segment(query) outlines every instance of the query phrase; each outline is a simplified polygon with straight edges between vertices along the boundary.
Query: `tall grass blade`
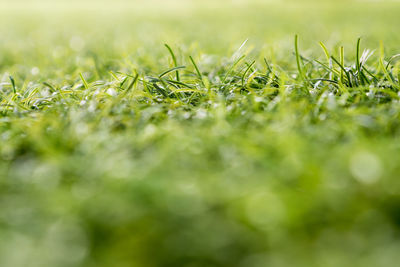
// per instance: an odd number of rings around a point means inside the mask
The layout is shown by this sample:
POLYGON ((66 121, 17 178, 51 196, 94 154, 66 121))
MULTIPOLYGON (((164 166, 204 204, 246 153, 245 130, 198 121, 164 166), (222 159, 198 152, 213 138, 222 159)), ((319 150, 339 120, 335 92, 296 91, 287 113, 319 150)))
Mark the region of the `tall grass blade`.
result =
POLYGON ((83 76, 82 73, 79 73, 79 75, 82 81, 85 88, 85 89, 89 89, 88 83, 87 82, 83 76))
POLYGON ((296 61, 299 74, 303 81, 306 79, 304 74, 303 72, 303 68, 301 64, 301 60, 299 52, 298 43, 298 36, 296 33, 295 38, 295 49, 296 61))
POLYGON ((336 59, 332 57, 332 58, 335 62, 339 64, 340 68, 341 68, 340 75, 341 83, 344 84, 344 72, 346 72, 344 66, 344 48, 342 45, 340 48, 339 55, 340 63, 338 62, 337 61, 336 59))
POLYGON ((9 77, 12 87, 14 94, 16 93, 16 87, 14 78, 10 75, 9 77))
POLYGON ((246 69, 242 76, 242 80, 241 78, 242 83, 242 87, 245 88, 245 83, 244 85, 245 81, 245 76, 247 73, 256 62, 257 61, 253 61, 246 69))
MULTIPOLYGON (((343 64, 336 59, 335 57, 331 56, 332 60, 340 67, 341 71, 341 83, 344 84, 345 84, 345 81, 344 74, 346 74, 348 85, 349 87, 353 87, 351 80, 350 73, 347 71, 346 70, 343 64), (342 77, 343 75, 343 79, 342 77)), ((343 62, 342 59, 341 61, 343 62)))
POLYGON ((332 58, 331 60, 330 55, 327 48, 323 42, 319 42, 319 43, 323 50, 327 60, 329 64, 329 67, 331 70, 329 73, 329 79, 332 80, 333 80, 333 74, 334 74, 332 70, 333 68, 332 58))
POLYGON ((183 69, 187 67, 183 66, 178 66, 173 68, 172 68, 165 71, 159 75, 159 79, 160 78, 171 72, 176 71, 176 73, 179 69, 183 69))
MULTIPOLYGON (((175 55, 173 51, 169 45, 167 44, 165 44, 165 46, 169 52, 172 58, 174 65, 174 67, 178 67, 177 60, 175 55)), ((180 81, 180 78, 179 73, 180 72, 176 71, 176 77, 177 81, 180 81)))
POLYGON ((356 69, 359 74, 361 72, 360 57, 360 46, 361 38, 358 38, 357 42, 356 53, 356 69))
POLYGON ((202 75, 197 65, 192 57, 193 56, 189 56, 189 58, 195 69, 199 79, 202 81, 203 80, 202 75))

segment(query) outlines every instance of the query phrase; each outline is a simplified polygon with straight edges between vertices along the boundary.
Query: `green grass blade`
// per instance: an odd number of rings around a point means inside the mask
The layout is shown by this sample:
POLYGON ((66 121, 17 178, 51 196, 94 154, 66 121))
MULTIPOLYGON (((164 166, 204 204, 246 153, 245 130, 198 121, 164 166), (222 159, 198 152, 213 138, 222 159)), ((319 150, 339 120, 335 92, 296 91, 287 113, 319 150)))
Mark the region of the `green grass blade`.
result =
POLYGON ((14 94, 17 92, 16 89, 15 81, 13 77, 10 75, 9 77, 13 90, 14 94))
POLYGON ((225 75, 222 81, 222 83, 224 83, 232 71, 238 64, 238 63, 246 57, 247 56, 243 55, 235 61, 231 66, 225 75))
POLYGON ((392 56, 388 61, 386 65, 386 69, 388 69, 391 63, 398 58, 400 58, 400 54, 395 54, 397 55, 392 56))
POLYGON ((306 80, 305 76, 303 72, 303 67, 301 65, 301 60, 299 52, 298 43, 298 35, 295 35, 295 43, 294 41, 295 47, 295 53, 297 66, 299 74, 303 81, 306 80))
MULTIPOLYGON (((169 52, 171 56, 173 61, 174 67, 178 67, 177 60, 175 55, 173 51, 169 45, 168 44, 164 44, 167 49, 169 52)), ((178 71, 176 71, 176 77, 177 81, 180 81, 180 76, 178 71)))
POLYGON ((341 73, 341 81, 343 84, 344 80, 344 72, 346 72, 344 66, 344 47, 342 46, 340 47, 339 56, 340 61, 341 73))
POLYGON ((384 65, 383 58, 380 58, 379 62, 380 64, 380 66, 384 74, 384 75, 386 78, 391 84, 394 88, 399 89, 399 86, 398 85, 392 76, 385 67, 384 65))
POLYGON ((89 87, 87 82, 83 76, 82 73, 79 73, 79 75, 82 81, 85 88, 86 89, 90 88, 89 87))
POLYGON ((273 72, 271 67, 266 58, 264 58, 264 62, 270 74, 271 73, 273 72))
POLYGON ((359 74, 361 72, 360 57, 360 46, 361 38, 358 38, 357 42, 356 53, 356 69, 359 74))
POLYGON ((379 82, 379 79, 374 75, 364 66, 362 66, 363 70, 371 77, 373 78, 375 82, 379 82))
POLYGON ((43 85, 50 89, 51 92, 56 92, 57 91, 54 87, 54 86, 47 82, 42 82, 43 85))
MULTIPOLYGON (((350 75, 348 71, 346 71, 346 70, 342 63, 338 61, 335 57, 331 56, 332 60, 340 67, 341 71, 341 83, 344 84, 345 84, 344 74, 346 74, 348 85, 350 87, 352 87, 352 84, 350 75), (343 75, 343 79, 342 77, 343 75)), ((342 58, 341 56, 341 61, 343 62, 342 58)))
POLYGON ((189 56, 189 58, 195 69, 199 79, 202 81, 202 75, 197 65, 192 57, 193 56, 189 56))
POLYGON ((245 84, 244 86, 245 80, 245 76, 247 73, 256 62, 257 61, 253 61, 246 69, 242 76, 242 80, 241 78, 242 83, 242 87, 245 88, 245 84))
POLYGON ((139 74, 136 74, 132 81, 127 88, 127 91, 131 90, 136 83, 137 83, 139 76, 139 74))
POLYGON ((324 44, 323 42, 319 42, 319 44, 323 50, 327 60, 329 62, 331 61, 330 56, 330 55, 327 48, 324 44))
MULTIPOLYGON (((159 75, 159 79, 160 78, 171 72, 176 71, 177 73, 179 69, 183 69, 187 67, 183 66, 178 66, 173 68, 172 68, 165 71, 159 75)), ((178 79, 177 81, 179 81, 178 79)))

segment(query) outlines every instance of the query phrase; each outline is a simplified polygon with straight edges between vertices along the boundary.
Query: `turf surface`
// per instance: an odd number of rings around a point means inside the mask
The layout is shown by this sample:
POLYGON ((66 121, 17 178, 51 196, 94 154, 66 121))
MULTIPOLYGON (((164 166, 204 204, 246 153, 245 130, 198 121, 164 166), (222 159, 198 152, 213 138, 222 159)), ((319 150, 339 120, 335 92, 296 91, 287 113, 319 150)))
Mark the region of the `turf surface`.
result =
POLYGON ((62 2, 8 1, 0 3, 4 14, 0 18, 0 266, 247 266, 251 267, 272 266, 395 266, 400 260, 400 141, 400 96, 398 16, 400 5, 393 1, 327 1, 320 3, 313 1, 151 1, 126 2, 62 2))

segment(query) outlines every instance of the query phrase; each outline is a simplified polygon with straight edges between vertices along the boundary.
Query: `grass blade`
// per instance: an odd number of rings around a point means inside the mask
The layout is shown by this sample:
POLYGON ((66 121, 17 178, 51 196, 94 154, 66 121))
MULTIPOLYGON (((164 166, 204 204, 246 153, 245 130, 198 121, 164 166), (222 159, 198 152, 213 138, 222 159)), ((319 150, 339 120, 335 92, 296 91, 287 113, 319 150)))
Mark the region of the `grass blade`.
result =
POLYGON ((349 72, 348 73, 342 63, 337 60, 337 59, 332 56, 331 55, 332 60, 340 67, 341 71, 341 83, 344 84, 345 84, 344 75, 345 72, 348 81, 348 85, 349 87, 353 87, 352 85, 351 78, 349 72), (343 75, 343 79, 342 77, 343 75))
POLYGON ((10 75, 9 78, 13 89, 14 95, 16 92, 16 87, 14 78, 10 75))
POLYGON ((132 81, 127 88, 127 91, 131 90, 138 80, 139 76, 139 74, 136 74, 132 81))
POLYGON ((295 35, 295 53, 297 66, 300 77, 304 80, 302 81, 306 80, 305 76, 303 72, 303 69, 301 65, 301 60, 298 47, 298 35, 295 35))
POLYGON ((243 55, 235 61, 231 66, 224 77, 222 81, 222 83, 224 83, 228 77, 229 75, 232 71, 237 65, 237 64, 247 56, 243 55))
POLYGON ((87 82, 83 76, 82 73, 79 73, 79 75, 82 81, 85 88, 86 89, 90 88, 89 87, 87 82))
POLYGON ((359 75, 360 71, 361 73, 360 56, 360 46, 361 38, 358 38, 357 42, 356 53, 356 69, 359 75))
POLYGON ((333 60, 338 64, 339 64, 340 68, 341 68, 340 75, 341 83, 344 83, 344 72, 346 72, 344 66, 344 47, 342 46, 341 45, 339 53, 340 61, 339 63, 335 58, 332 57, 333 60))
MULTIPOLYGON (((167 44, 165 44, 165 46, 169 52, 172 58, 174 65, 174 67, 178 67, 177 60, 175 55, 173 51, 169 45, 167 44)), ((176 77, 177 81, 180 81, 180 78, 179 73, 180 72, 176 71, 176 77)))
POLYGON ((243 89, 245 87, 244 84, 245 76, 247 73, 256 62, 257 61, 253 61, 247 68, 243 74, 242 77, 241 82, 242 80, 242 85, 243 89))
POLYGON ((183 66, 178 66, 173 68, 172 68, 165 71, 159 75, 159 78, 161 78, 167 74, 174 71, 178 72, 179 69, 183 69, 187 67, 183 66))
POLYGON ((189 58, 195 69, 199 79, 202 81, 202 75, 197 65, 192 57, 193 56, 189 56, 189 58))

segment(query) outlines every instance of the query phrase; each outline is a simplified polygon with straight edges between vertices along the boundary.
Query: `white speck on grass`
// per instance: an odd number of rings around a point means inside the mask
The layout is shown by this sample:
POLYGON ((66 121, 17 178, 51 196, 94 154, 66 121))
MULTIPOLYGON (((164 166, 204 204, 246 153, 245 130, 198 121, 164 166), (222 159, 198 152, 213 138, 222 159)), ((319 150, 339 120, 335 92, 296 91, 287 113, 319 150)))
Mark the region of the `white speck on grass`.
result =
POLYGON ((196 114, 196 118, 201 119, 205 119, 207 116, 207 111, 203 109, 199 109, 196 114))
POLYGON ((106 93, 111 96, 116 96, 117 94, 118 93, 114 90, 116 89, 110 88, 108 89, 107 89, 106 93))
POLYGON ((97 106, 96 102, 92 101, 91 101, 89 106, 88 109, 89 112, 95 112, 97 107, 97 106))
POLYGON ((370 152, 366 151, 362 151, 354 153, 350 160, 350 171, 354 178, 358 181, 365 184, 372 184, 376 182, 380 179, 383 170, 381 160, 374 154, 370 152))
POLYGON ((73 49, 75 51, 79 51, 83 49, 85 45, 85 41, 81 38, 78 36, 73 36, 70 40, 69 44, 71 49, 73 49))
POLYGON ((319 119, 322 121, 326 120, 327 116, 327 115, 323 113, 324 114, 320 114, 319 117, 319 119))
POLYGON ((153 137, 157 132, 157 127, 155 125, 151 124, 147 125, 144 129, 144 133, 142 134, 146 137, 153 137))
POLYGON ((255 97, 255 102, 257 102, 258 103, 263 101, 264 99, 261 97, 255 97))
POLYGON ((44 89, 40 92, 41 96, 45 97, 49 97, 51 95, 50 90, 46 88, 47 89, 44 89))
POLYGON ((37 75, 41 72, 40 71, 38 67, 33 67, 31 70, 31 74, 33 75, 37 75))

